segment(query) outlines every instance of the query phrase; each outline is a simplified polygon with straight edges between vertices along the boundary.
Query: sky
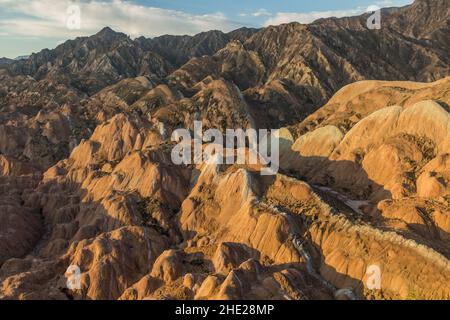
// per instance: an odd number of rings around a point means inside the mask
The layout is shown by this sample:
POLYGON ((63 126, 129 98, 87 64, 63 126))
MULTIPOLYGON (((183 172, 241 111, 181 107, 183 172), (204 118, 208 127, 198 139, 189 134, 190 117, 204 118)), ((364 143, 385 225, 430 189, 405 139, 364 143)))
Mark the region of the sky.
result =
POLYGON ((309 23, 319 18, 335 16, 336 17, 359 15, 372 6, 382 7, 401 6, 409 4, 414 0, 214 0, 51 0, 0 0, 0 57, 14 58, 18 56, 31 54, 45 48, 53 48, 64 41, 81 36, 88 36, 96 33, 107 25, 116 31, 124 32, 134 38, 141 36, 152 37, 167 34, 179 35, 186 34, 191 35, 201 32, 215 29, 227 32, 244 26, 256 28, 295 21, 303 23, 309 23))

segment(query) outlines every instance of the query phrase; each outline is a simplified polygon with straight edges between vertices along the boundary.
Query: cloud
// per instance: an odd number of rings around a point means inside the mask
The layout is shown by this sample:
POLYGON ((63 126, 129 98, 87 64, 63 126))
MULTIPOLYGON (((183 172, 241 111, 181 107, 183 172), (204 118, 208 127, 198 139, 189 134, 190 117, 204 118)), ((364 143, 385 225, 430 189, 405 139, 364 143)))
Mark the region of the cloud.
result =
POLYGON ((93 34, 99 31, 102 27, 107 26, 135 37, 142 36, 152 37, 164 34, 195 34, 203 31, 215 29, 230 31, 241 26, 236 23, 228 20, 226 16, 219 12, 201 15, 190 14, 180 11, 143 6, 132 1, 118 0, 107 1, 99 0, 87 1, 55 0, 0 0, 0 11, 2 15, 0 22, 0 30, 5 34, 12 36, 51 38, 60 38, 64 39, 75 36, 84 36, 93 34), (67 26, 67 21, 70 16, 67 11, 71 5, 78 5, 80 9, 81 29, 77 30, 70 30, 67 26))

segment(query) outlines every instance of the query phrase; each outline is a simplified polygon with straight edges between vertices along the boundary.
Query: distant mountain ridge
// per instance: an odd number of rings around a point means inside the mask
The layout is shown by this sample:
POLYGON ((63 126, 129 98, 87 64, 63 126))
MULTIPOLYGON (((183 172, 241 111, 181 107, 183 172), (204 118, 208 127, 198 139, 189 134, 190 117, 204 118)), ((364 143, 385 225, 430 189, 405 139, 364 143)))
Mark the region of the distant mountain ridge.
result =
POLYGON ((368 15, 338 19, 334 18, 321 19, 309 25, 294 23, 260 29, 242 28, 229 33, 218 31, 204 32, 194 36, 165 36, 149 39, 143 37, 133 40, 123 33, 118 33, 107 27, 94 36, 70 40, 52 50, 46 49, 23 60, 10 64, 9 69, 15 74, 30 75, 37 79, 50 77, 91 95, 121 79, 145 75, 163 79, 193 58, 211 56, 231 42, 237 40, 243 43, 245 49, 256 53, 264 65, 265 73, 258 83, 249 84, 250 86, 261 85, 276 79, 289 79, 299 88, 307 89, 314 103, 322 103, 341 87, 354 81, 367 79, 433 81, 448 75, 450 62, 448 46, 449 32, 449 9, 445 0, 430 1, 418 0, 408 7, 383 10, 382 30, 367 30, 366 23, 368 15))
POLYGON ((237 39, 243 40, 255 32, 255 29, 242 28, 227 34, 220 31, 211 31, 192 36, 164 36, 152 39, 140 38, 133 40, 125 34, 113 31, 110 27, 106 27, 94 36, 70 40, 52 50, 45 49, 38 53, 31 55, 28 60, 19 61, 10 66, 10 70, 15 74, 30 75, 39 80, 49 76, 92 95, 106 86, 114 83, 122 79, 142 75, 153 75, 162 79, 190 59, 197 56, 214 54, 218 50, 222 48, 230 41, 237 39))
POLYGON ((12 59, 8 59, 10 58, 2 57, 4 58, 0 58, 0 65, 4 65, 9 64, 15 61, 12 59))
POLYGON ((14 59, 16 61, 25 60, 29 59, 30 56, 28 55, 21 55, 23 56, 19 56, 14 59))

